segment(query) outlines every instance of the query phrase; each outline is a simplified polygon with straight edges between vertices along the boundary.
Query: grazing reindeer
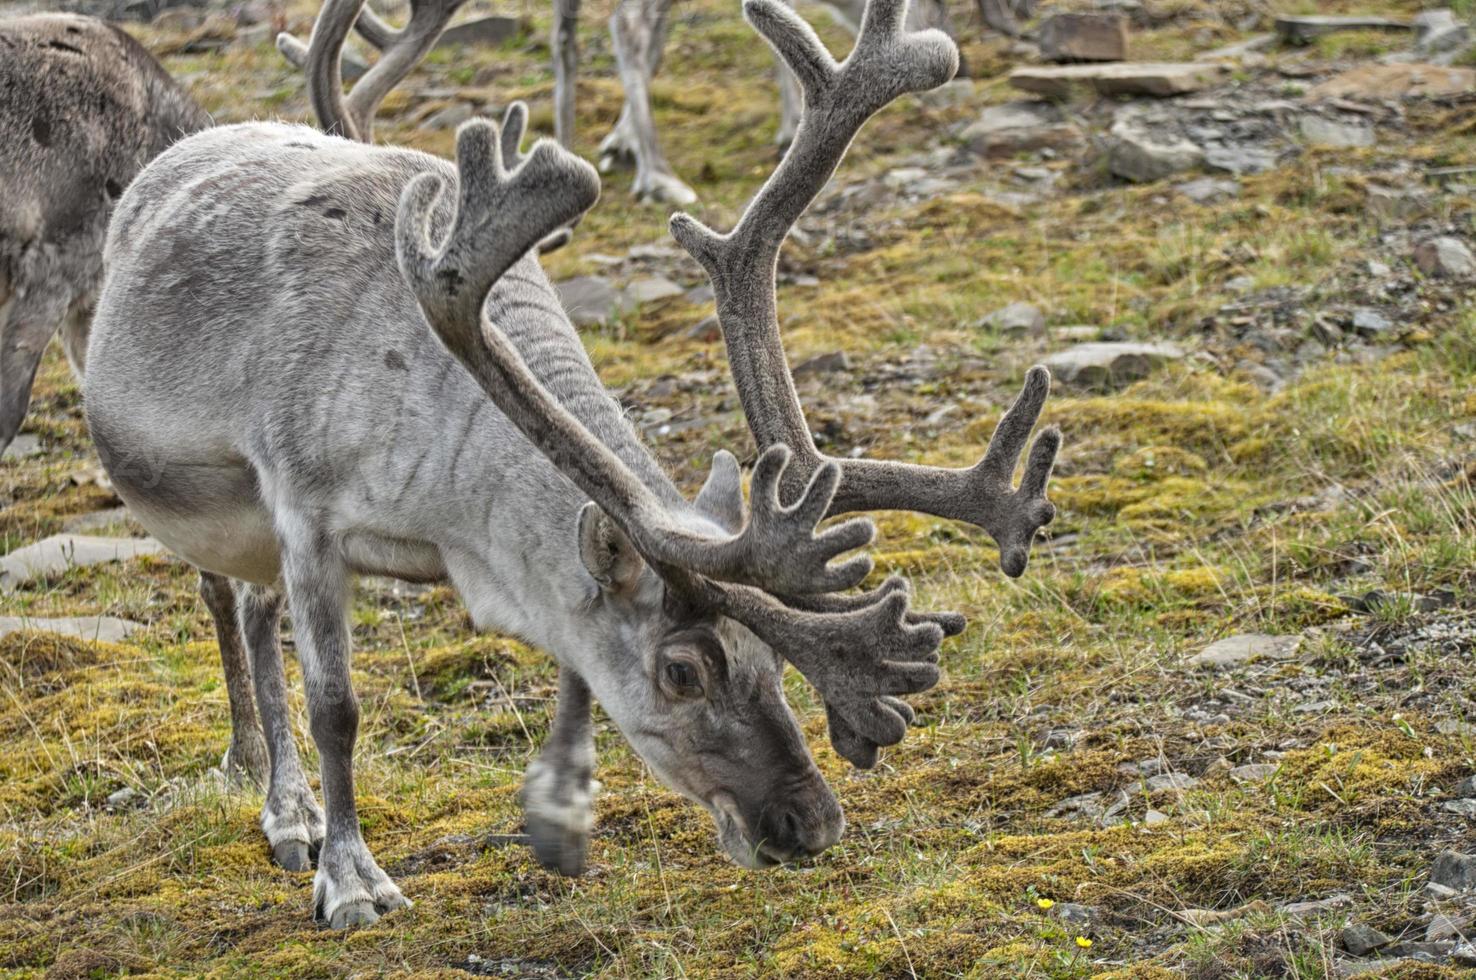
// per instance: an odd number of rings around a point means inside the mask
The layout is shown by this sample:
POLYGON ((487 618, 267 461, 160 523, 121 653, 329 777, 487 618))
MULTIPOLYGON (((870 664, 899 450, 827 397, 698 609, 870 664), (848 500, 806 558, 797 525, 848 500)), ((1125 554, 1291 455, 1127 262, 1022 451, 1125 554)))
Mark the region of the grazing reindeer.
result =
POLYGON ((27 412, 35 373, 48 342, 61 325, 67 356, 79 374, 85 366, 88 326, 102 274, 102 245, 112 207, 138 171, 176 139, 205 127, 209 119, 141 46, 120 29, 89 17, 56 14, 19 17, 0 22, 0 185, 5 189, 0 205, 0 451, 12 442, 27 412))
POLYGON ((592 819, 592 695, 662 782, 708 809, 724 851, 754 868, 817 853, 839 839, 844 821, 782 693, 783 661, 793 664, 822 695, 833 747, 860 768, 902 738, 914 715, 901 697, 935 684, 940 640, 963 629, 961 616, 910 611, 907 584, 895 577, 871 592, 847 593, 870 572, 868 557, 837 558, 870 542, 873 526, 857 517, 816 532, 823 517, 868 509, 914 509, 983 526, 998 541, 1006 574, 1023 572, 1033 534, 1055 514, 1044 494, 1061 436, 1049 428, 1034 443, 1018 490, 1010 480, 1048 394, 1049 374, 1035 367, 977 466, 959 470, 821 456, 811 439, 780 344, 774 275, 782 239, 831 176, 863 122, 902 93, 930 89, 954 75, 957 51, 945 34, 902 30, 902 0, 871 0, 853 53, 837 65, 808 26, 777 0, 746 0, 745 13, 804 84, 806 108, 790 152, 727 235, 678 214, 671 232, 711 275, 739 395, 760 451, 745 504, 736 458, 721 451, 694 502, 680 495, 601 385, 532 248, 594 205, 600 184, 593 168, 546 139, 520 153, 527 109, 515 104, 500 127, 478 119, 458 131, 456 165, 419 152, 358 144, 298 126, 255 124, 219 128, 185 140, 154 162, 127 191, 112 225, 85 393, 88 422, 106 460, 152 459, 151 480, 116 468, 114 484, 142 523, 191 563, 242 582, 242 623, 272 763, 262 825, 279 863, 302 869, 316 850, 315 915, 335 927, 369 922, 407 902, 364 845, 356 813, 352 761, 360 710, 350 683, 349 578, 358 572, 455 583, 477 626, 517 633, 560 662, 559 711, 523 788, 526 823, 540 860, 569 874, 582 870, 592 819), (293 745, 276 631, 281 586, 290 602, 327 813, 316 806, 293 745))
MULTIPOLYGON (((370 142, 373 116, 380 102, 400 77, 428 51, 465 0, 411 0, 411 18, 404 29, 393 29, 358 0, 327 0, 308 45, 285 33, 276 41, 283 56, 301 69, 317 63, 318 71, 308 71, 309 97, 326 129, 363 141, 370 142), (323 114, 328 105, 324 87, 340 76, 322 59, 312 59, 310 47, 339 51, 351 27, 382 54, 381 61, 361 80, 347 100, 348 118, 331 120, 323 114)), ((619 0, 610 19, 610 32, 626 100, 616 124, 599 145, 599 168, 603 173, 620 165, 635 169, 631 192, 639 200, 685 205, 696 201, 696 193, 676 176, 661 149, 650 105, 650 83, 662 60, 672 0, 619 0)), ((551 45, 555 60, 555 136, 564 147, 572 147, 575 128, 575 87, 578 60, 577 35, 580 0, 556 0, 551 45)), ((781 121, 775 142, 787 147, 792 140, 800 113, 800 91, 795 78, 780 62, 781 121)), ((910 0, 907 25, 911 29, 947 26, 947 11, 940 0, 910 0)), ((854 34, 859 28, 862 4, 854 0, 827 0, 838 20, 854 34)))

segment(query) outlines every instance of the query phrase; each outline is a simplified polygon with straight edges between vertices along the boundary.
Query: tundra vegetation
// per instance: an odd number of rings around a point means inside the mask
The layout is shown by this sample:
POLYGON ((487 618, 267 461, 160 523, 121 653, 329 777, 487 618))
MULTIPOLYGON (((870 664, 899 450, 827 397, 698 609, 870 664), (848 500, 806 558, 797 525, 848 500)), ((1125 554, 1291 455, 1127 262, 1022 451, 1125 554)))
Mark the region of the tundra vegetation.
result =
MULTIPOLYGON (((0 965, 4 975, 137 975, 902 976, 1330 977, 1385 955, 1388 976, 1457 976, 1456 941, 1419 948, 1443 923, 1469 935, 1472 894, 1427 888, 1440 851, 1473 851, 1476 603, 1476 317, 1468 280, 1435 275, 1415 261, 1420 244, 1439 235, 1472 241, 1476 145, 1469 98, 1374 99, 1335 115, 1373 128, 1371 145, 1328 148, 1288 124, 1275 164, 1197 202, 1177 188, 1200 173, 1129 185, 1112 176, 1105 141, 1115 103, 1076 93, 1061 108, 1089 140, 1054 155, 977 156, 962 134, 986 107, 1018 99, 1004 78, 1019 56, 954 10, 974 87, 905 101, 875 118, 780 258, 780 311, 811 425, 827 453, 970 464, 1033 362, 1088 338, 1180 344, 1136 381, 1058 383, 1043 418, 1069 433, 1050 490, 1059 511, 1023 579, 1006 579, 985 533, 928 517, 879 515, 876 576, 906 572, 923 608, 959 609, 973 625, 942 648, 943 682, 915 700, 919 725, 870 772, 855 772, 827 746, 823 706, 796 674, 787 690, 849 821, 843 841, 809 864, 755 873, 727 861, 703 811, 660 787, 608 723, 598 725, 598 821, 584 877, 545 872, 519 839, 521 775, 551 724, 556 668, 545 655, 505 638, 475 634, 451 589, 361 581, 353 603, 354 683, 364 704, 356 772, 365 840, 416 906, 346 934, 310 925, 311 876, 276 869, 254 823, 262 798, 215 776, 230 726, 214 631, 192 568, 162 555, 69 570, 3 594, 4 616, 115 615, 144 625, 116 645, 21 631, 0 637, 0 965), (1190 662, 1214 640, 1245 633, 1297 637, 1271 657, 1216 666, 1190 662), (1048 322, 1018 331, 986 316, 1014 301, 1037 305, 1048 322), (1378 929, 1390 943, 1354 956, 1347 927, 1378 929)), ((677 7, 653 99, 668 158, 701 195, 694 213, 725 228, 771 169, 777 111, 770 56, 729 3, 698 0, 677 7)), ((619 304, 583 329, 587 348, 669 472, 694 492, 716 448, 748 444, 719 341, 692 327, 713 311, 701 292, 619 304)), ((115 505, 82 422, 79 390, 55 344, 42 363, 25 432, 40 438, 0 466, 0 551, 82 524, 91 533, 141 533, 115 505)), ((382 107, 376 138, 452 156, 452 131, 429 123, 447 108, 529 101, 534 131, 552 132, 547 11, 533 8, 531 29, 498 48, 440 48, 382 107)), ((129 27, 218 121, 311 117, 300 79, 263 32, 219 18, 129 27)), ((666 209, 632 203, 618 174, 565 248, 542 258, 555 281, 597 276, 637 294, 659 276, 696 288, 705 278, 664 233, 666 209)), ((1253 100, 1305 105, 1313 85, 1413 43, 1399 34, 1360 32, 1264 49, 1192 99, 1232 116, 1253 100)), ((1263 4, 1172 0, 1132 27, 1132 57, 1184 61, 1270 27, 1263 4)), ((591 159, 623 100, 602 22, 585 17, 576 150, 591 159)), ((1279 11, 1412 17, 1421 4, 1286 3, 1279 11)), ((314 8, 292 2, 287 25, 305 37, 314 8)), ((295 664, 287 657, 298 731, 307 731, 295 664)), ((833 52, 848 50, 849 35, 816 19, 833 52)))

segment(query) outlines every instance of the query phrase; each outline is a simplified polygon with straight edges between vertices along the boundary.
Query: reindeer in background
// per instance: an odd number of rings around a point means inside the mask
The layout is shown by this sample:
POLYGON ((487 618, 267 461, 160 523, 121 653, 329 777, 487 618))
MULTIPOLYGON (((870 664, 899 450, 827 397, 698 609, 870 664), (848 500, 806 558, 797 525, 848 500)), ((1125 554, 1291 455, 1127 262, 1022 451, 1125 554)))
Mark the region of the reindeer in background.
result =
MULTIPOLYGON (((982 526, 997 540, 1005 573, 1022 574, 1034 534, 1055 515, 1045 491, 1061 435, 1049 428, 1034 441, 1018 489, 1011 479, 1048 395, 1049 374, 1035 367, 978 464, 962 470, 822 456, 812 441, 781 346, 774 284, 778 250, 794 223, 830 178, 862 123, 901 94, 929 89, 953 77, 958 51, 940 31, 904 32, 902 0, 871 0, 852 54, 837 64, 807 25, 777 0, 746 0, 745 14, 796 74, 806 105, 788 155, 726 235, 682 214, 672 219, 672 235, 710 274, 735 383, 759 452, 745 503, 737 458, 721 451, 703 488, 690 503, 668 478, 602 385, 536 257, 535 245, 594 205, 600 188, 594 168, 546 139, 521 152, 527 109, 514 104, 502 125, 472 120, 457 133, 457 163, 275 123, 217 127, 179 143, 143 171, 121 200, 107 240, 108 277, 95 318, 85 393, 87 420, 104 460, 152 459, 151 479, 110 464, 114 484, 136 517, 167 545, 210 575, 233 579, 271 771, 261 824, 278 862, 302 870, 316 859, 315 915, 335 928, 365 923, 408 903, 365 846, 355 808, 353 757, 360 713, 350 677, 349 587, 356 573, 453 582, 478 628, 510 632, 553 654, 560 666, 558 715, 523 787, 527 827, 541 861, 568 874, 582 870, 593 818, 593 697, 659 779, 709 810, 723 848, 738 863, 759 868, 821 852, 843 833, 841 808, 816 767, 781 687, 786 660, 821 693, 834 749, 861 768, 903 737, 914 713, 902 698, 937 683, 939 643, 965 626, 957 614, 916 612, 902 578, 854 593, 873 565, 867 556, 842 557, 872 540, 872 523, 857 517, 818 530, 824 518, 873 509, 913 509, 982 526), (284 596, 291 605, 325 807, 308 787, 292 737, 277 629, 284 596)), ((355 119, 337 81, 338 50, 314 43, 311 63, 326 121, 355 119)), ((345 10, 330 2, 313 37, 345 10)))
POLYGON ((60 327, 67 356, 78 375, 85 369, 88 327, 102 273, 102 244, 113 207, 138 170, 176 140, 207 126, 210 120, 141 45, 119 29, 89 17, 57 13, 0 20, 0 185, 5 190, 0 202, 0 451, 14 439, 26 414, 36 371, 47 344, 60 327))
MULTIPOLYGON (((640 200, 685 205, 696 201, 696 194, 674 172, 661 149, 651 108, 650 85, 662 59, 673 0, 619 0, 610 19, 610 33, 625 97, 620 117, 597 149, 601 173, 626 165, 635 168, 631 194, 640 200)), ((356 88, 342 135, 370 141, 374 113, 405 64, 418 63, 465 0, 410 0, 411 15, 404 29, 395 29, 362 4, 347 0, 336 4, 329 1, 308 45, 287 34, 278 37, 278 49, 293 64, 306 70, 310 63, 323 65, 324 59, 311 59, 308 47, 318 44, 324 50, 340 49, 351 26, 380 53, 385 66, 370 69, 373 80, 356 88)), ((575 130, 575 89, 578 63, 577 30, 581 0, 555 0, 551 42, 555 75, 555 133, 560 145, 572 148, 575 130)), ((778 74, 782 115, 775 142, 786 149, 795 135, 801 108, 801 88, 781 58, 778 74)), ((987 26, 1013 37, 1020 33, 1018 19, 1031 16, 1036 0, 979 0, 981 14, 987 26)), ((910 0, 906 21, 909 31, 933 28, 949 30, 948 10, 942 0, 910 0)), ((864 3, 853 0, 825 0, 838 22, 854 35, 859 31, 864 3)), ((327 76, 308 72, 309 96, 321 120, 327 76)))

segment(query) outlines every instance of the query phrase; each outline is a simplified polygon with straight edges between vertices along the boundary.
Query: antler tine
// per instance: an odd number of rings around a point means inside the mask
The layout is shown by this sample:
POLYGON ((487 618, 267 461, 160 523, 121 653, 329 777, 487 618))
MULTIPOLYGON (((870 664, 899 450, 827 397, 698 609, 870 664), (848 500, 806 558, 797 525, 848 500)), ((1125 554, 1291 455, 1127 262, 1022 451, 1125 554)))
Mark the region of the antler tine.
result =
POLYGON ((310 100, 324 130, 363 142, 371 142, 374 113, 386 95, 426 56, 442 33, 451 17, 466 0, 412 0, 410 20, 403 29, 394 29, 363 8, 363 0, 326 0, 306 46, 286 32, 277 37, 277 48, 287 60, 307 73, 310 100), (341 52, 350 30, 356 27, 369 42, 382 51, 381 57, 344 97, 342 90, 341 52))
POLYGON ((663 501, 541 385, 504 333, 487 319, 482 306, 496 280, 550 231, 567 224, 593 204, 600 186, 592 166, 547 140, 540 140, 512 172, 502 160, 503 140, 497 126, 487 121, 472 121, 457 132, 459 199, 449 234, 438 248, 428 241, 427 230, 442 191, 442 179, 432 173, 416 177, 404 190, 395 226, 400 266, 434 332, 476 379, 497 407, 550 459, 617 522, 654 568, 801 594, 850 588, 870 573, 871 560, 862 555, 832 566, 830 561, 869 542, 875 530, 868 520, 850 520, 815 535, 815 527, 829 507, 838 477, 834 467, 819 467, 794 506, 780 506, 777 491, 790 456, 787 446, 773 447, 758 460, 747 524, 732 536, 708 537, 684 527, 663 501))
POLYGON ((671 234, 706 270, 712 280, 733 378, 758 447, 787 444, 796 456, 785 475, 784 493, 791 496, 818 467, 837 464, 842 475, 829 513, 884 509, 914 510, 971 523, 988 531, 1000 546, 1002 569, 1013 578, 1025 570, 1031 540, 1056 511, 1044 494, 1062 437, 1053 427, 1042 432, 1032 448, 1019 490, 1011 486, 1013 472, 1049 392, 1050 376, 1042 366, 1031 370, 1016 405, 1003 418, 983 459, 971 469, 949 469, 861 459, 830 460, 815 448, 783 350, 776 308, 775 273, 780 246, 795 222, 833 174, 857 131, 869 117, 904 92, 930 89, 952 77, 958 65, 957 48, 941 31, 904 32, 905 0, 870 0, 855 47, 843 63, 836 64, 809 26, 778 0, 745 0, 745 14, 801 80, 806 96, 803 115, 790 151, 729 234, 719 234, 684 213, 672 217, 671 234))

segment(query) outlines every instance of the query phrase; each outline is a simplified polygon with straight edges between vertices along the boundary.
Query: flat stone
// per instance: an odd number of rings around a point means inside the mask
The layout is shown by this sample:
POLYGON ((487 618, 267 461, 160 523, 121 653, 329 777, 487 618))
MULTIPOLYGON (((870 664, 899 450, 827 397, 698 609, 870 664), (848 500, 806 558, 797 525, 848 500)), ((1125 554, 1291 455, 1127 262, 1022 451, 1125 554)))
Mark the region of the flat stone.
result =
POLYGON ((561 303, 572 321, 578 325, 605 325, 621 311, 621 295, 612 282, 600 276, 581 276, 555 283, 555 288, 561 303))
POLYGON ((1201 53, 1195 56, 1195 61, 1237 61, 1252 64, 1264 61, 1263 52, 1275 44, 1278 37, 1272 33, 1263 33, 1229 45, 1201 53))
POLYGON ((1450 952, 1450 959, 1455 965, 1466 967, 1476 967, 1476 942, 1463 942, 1456 945, 1450 952))
POLYGON ((18 433, 0 456, 0 459, 9 460, 17 460, 41 454, 41 445, 39 436, 29 433, 18 433))
POLYGON ((1009 304, 984 318, 983 324, 1005 333, 1036 335, 1043 333, 1045 326, 1045 316, 1037 307, 1031 304, 1017 301, 1009 304))
POLYGON ((1448 888, 1456 892, 1476 890, 1476 854, 1467 854, 1451 851, 1443 851, 1435 860, 1430 877, 1430 883, 1448 888))
POLYGON ((1035 101, 1016 101, 985 108, 979 119, 965 128, 960 135, 975 155, 994 158, 1047 149, 1065 152, 1084 145, 1084 136, 1077 126, 1065 120, 1059 108, 1049 102, 1035 101))
POLYGON ((1300 648, 1303 639, 1296 635, 1271 635, 1255 633, 1247 633, 1232 636, 1216 641, 1186 661, 1189 666, 1223 669, 1251 662, 1260 659, 1285 660, 1294 657, 1300 648))
POLYGON ((1071 926, 1079 932, 1083 932, 1094 926, 1100 918, 1100 914, 1097 909, 1077 903, 1065 902, 1058 902, 1050 910, 1051 915, 1058 920, 1071 926))
POLYGON ((1195 203, 1204 204, 1214 203, 1223 200, 1237 198, 1240 193, 1240 185, 1237 181, 1218 178, 1204 177, 1176 185, 1174 190, 1195 203))
POLYGON ((1416 50, 1425 55, 1436 55, 1459 50, 1470 44, 1471 32, 1469 25, 1459 20, 1453 11, 1447 7, 1419 12, 1411 22, 1417 33, 1416 50))
POLYGON ((1257 764, 1247 764, 1235 767, 1229 771, 1230 777, 1239 783, 1263 782, 1277 772, 1280 766, 1270 763, 1261 763, 1257 764))
POLYGON ((21 631, 48 632, 82 639, 116 643, 121 641, 138 629, 142 628, 142 624, 128 620, 109 616, 90 616, 53 618, 0 616, 0 638, 21 631))
POLYGON ((1416 246, 1413 255, 1416 264, 1425 275, 1438 278, 1459 278, 1469 276, 1476 272, 1476 258, 1461 239, 1448 236, 1441 236, 1424 241, 1416 246))
POLYGON ((1009 76, 1010 84, 1019 89, 1054 98, 1068 98, 1076 88, 1090 88, 1104 95, 1167 97, 1198 91, 1222 82, 1229 75, 1229 66, 1213 62, 1183 63, 1124 62, 1093 65, 1050 67, 1027 66, 1014 69, 1009 76))
POLYGON ((1441 805, 1442 810, 1470 819, 1476 819, 1476 799, 1458 799, 1444 801, 1441 805))
POLYGON ((130 520, 130 514, 126 506, 118 506, 75 516, 65 521, 62 527, 63 532, 75 534, 90 534, 116 526, 128 524, 130 520))
POLYGON ((437 48, 456 45, 471 45, 498 46, 518 36, 524 28, 522 20, 516 17, 491 15, 478 18, 455 25, 445 30, 436 43, 437 48))
POLYGON ((1044 59, 1055 62, 1121 62, 1127 57, 1128 29, 1128 18, 1120 13, 1089 13, 1058 13, 1047 17, 1039 26, 1037 42, 1044 59))
POLYGON ((1299 127, 1302 137, 1314 145, 1337 148, 1361 148, 1373 146, 1376 140, 1374 127, 1366 121, 1344 121, 1307 113, 1300 118, 1299 127))
POLYGON ((634 280, 627 285, 623 295, 627 306, 637 306, 685 295, 685 289, 666 277, 652 276, 634 280))
POLYGON ((1376 30, 1389 31, 1409 31, 1413 29, 1412 22, 1380 17, 1340 16, 1278 16, 1274 23, 1275 30, 1283 39, 1292 44, 1307 44, 1318 38, 1339 32, 1376 30))
POLYGON ((1306 98, 1314 101, 1338 98, 1377 101, 1462 95, 1476 90, 1476 69, 1416 63, 1363 65, 1338 75, 1310 89, 1306 98))
POLYGON ((1160 132, 1142 120, 1126 114, 1114 124, 1109 134, 1108 165, 1114 175, 1136 183, 1147 183, 1163 179, 1174 174, 1200 167, 1206 161, 1203 149, 1189 140, 1160 132))
POLYGON ((1183 349, 1171 343, 1089 342, 1080 344, 1048 356, 1044 362, 1056 378, 1066 383, 1089 387, 1106 387, 1140 379, 1165 362, 1185 357, 1183 349))
POLYGON ((1344 949, 1355 956, 1363 957, 1391 943, 1391 937, 1368 925, 1355 923, 1343 928, 1340 934, 1341 943, 1344 949))
POLYGON ((1275 168, 1279 161, 1279 154, 1274 150, 1261 147, 1232 144, 1221 144, 1208 147, 1205 151, 1205 164, 1208 168, 1238 175, 1263 173, 1275 168))
POLYGON ((1355 332, 1367 339, 1373 339, 1388 333, 1393 327, 1393 323, 1378 310, 1371 308, 1358 308, 1353 311, 1352 318, 1352 325, 1355 332))
POLYGON ((1465 914, 1454 914, 1444 913, 1435 915, 1428 924, 1425 938, 1427 942, 1437 942, 1455 939, 1464 939, 1471 929, 1472 916, 1465 914))
POLYGON ((1433 197, 1427 189, 1420 187, 1409 187, 1393 188, 1376 185, 1368 185, 1366 200, 1368 213, 1378 219, 1388 221, 1408 221, 1418 217, 1429 209, 1433 197))
POLYGON ((1353 905, 1353 900, 1349 895, 1339 893, 1320 900, 1291 903, 1280 907, 1277 911, 1291 918, 1305 919, 1315 917, 1349 908, 1353 905))
POLYGON ((1144 825, 1150 827, 1159 826, 1170 821, 1170 817, 1166 814, 1154 809, 1150 809, 1145 812, 1143 821, 1144 825))
POLYGON ((794 367, 792 373, 794 377, 801 377, 829 373, 848 371, 850 367, 849 357, 843 349, 814 356, 801 362, 794 367))
POLYGON ((711 314, 701 320, 690 328, 686 334, 688 338, 702 342, 712 342, 722 339, 721 324, 716 314, 711 314))
POLYGON ((165 550, 162 544, 151 538, 108 538, 66 534, 59 534, 10 552, 0 559, 0 592, 9 592, 26 583, 60 574, 73 567, 83 567, 159 553, 165 550))
POLYGON ((1198 784, 1198 779, 1183 773, 1169 772, 1149 777, 1145 784, 1150 793, 1170 790, 1181 791, 1192 788, 1198 784))

